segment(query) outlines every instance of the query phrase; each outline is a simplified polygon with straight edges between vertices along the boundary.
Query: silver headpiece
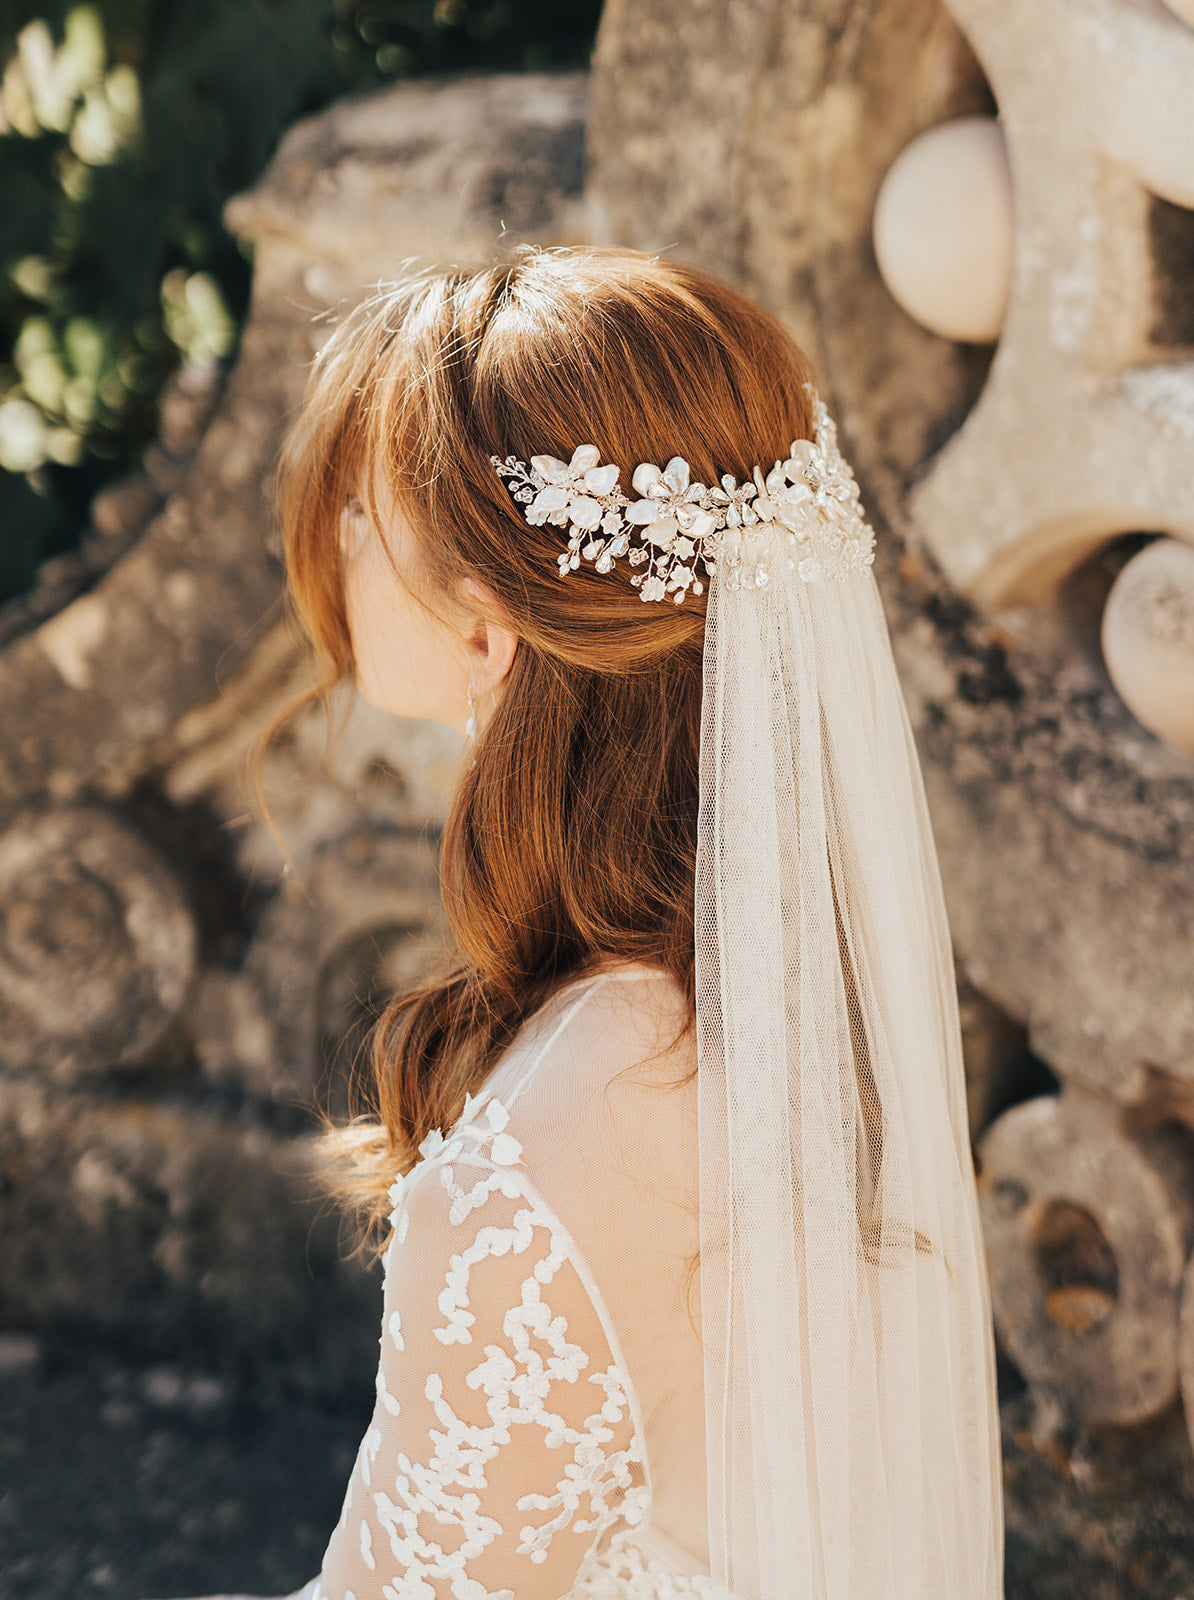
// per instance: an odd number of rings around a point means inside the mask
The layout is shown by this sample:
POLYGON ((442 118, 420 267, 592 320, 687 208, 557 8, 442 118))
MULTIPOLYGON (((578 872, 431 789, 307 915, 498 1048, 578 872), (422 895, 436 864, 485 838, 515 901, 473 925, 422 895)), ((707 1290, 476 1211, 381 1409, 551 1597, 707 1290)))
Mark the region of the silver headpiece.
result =
POLYGON ((596 445, 579 444, 568 463, 551 456, 533 455, 529 467, 515 456, 490 458, 531 525, 553 524, 568 529, 567 546, 557 559, 562 576, 577 568, 583 558, 604 574, 622 557, 639 570, 631 580, 645 601, 675 600, 704 591, 697 563, 709 576, 722 564, 727 590, 768 587, 776 558, 806 581, 843 576, 873 562, 873 533, 863 518, 855 476, 838 450, 835 426, 822 402, 814 397, 815 438, 793 440, 788 457, 765 474, 758 465, 741 485, 729 474, 712 486, 692 482, 689 462, 676 455, 662 469, 651 463, 638 464, 631 479, 639 498, 633 501, 618 487, 619 467, 601 463, 596 445))

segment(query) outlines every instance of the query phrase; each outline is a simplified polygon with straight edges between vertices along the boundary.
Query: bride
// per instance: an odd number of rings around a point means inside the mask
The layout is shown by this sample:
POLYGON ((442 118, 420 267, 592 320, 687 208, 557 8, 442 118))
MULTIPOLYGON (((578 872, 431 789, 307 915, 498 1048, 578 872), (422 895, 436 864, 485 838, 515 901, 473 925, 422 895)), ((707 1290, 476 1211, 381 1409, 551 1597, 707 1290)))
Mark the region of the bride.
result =
POLYGON ((449 969, 391 1003, 374 1038, 375 1114, 338 1135, 348 1185, 376 1223, 386 1269, 375 1407, 324 1562, 303 1600, 535 1600, 715 1596, 744 1600, 1000 1600, 1002 1519, 993 1346, 966 1117, 948 932, 920 776, 872 571, 873 539, 802 354, 769 314, 695 270, 627 251, 555 250, 476 272, 416 275, 358 307, 319 354, 281 469, 291 595, 332 682, 349 675, 375 706, 456 726, 467 740, 442 852, 442 891, 456 951, 449 969))

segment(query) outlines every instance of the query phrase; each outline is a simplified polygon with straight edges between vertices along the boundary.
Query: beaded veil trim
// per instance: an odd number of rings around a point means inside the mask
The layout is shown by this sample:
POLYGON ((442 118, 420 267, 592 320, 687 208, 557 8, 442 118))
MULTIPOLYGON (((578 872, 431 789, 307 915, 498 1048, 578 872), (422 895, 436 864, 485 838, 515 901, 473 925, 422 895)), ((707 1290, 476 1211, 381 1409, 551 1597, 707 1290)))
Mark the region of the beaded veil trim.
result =
POLYGON ((821 400, 814 395, 815 439, 793 441, 789 456, 764 475, 758 465, 740 487, 730 474, 711 487, 692 482, 689 463, 674 456, 662 470, 649 462, 637 466, 631 484, 640 498, 632 501, 618 486, 619 467, 601 464, 597 446, 582 443, 567 464, 551 456, 533 456, 529 467, 515 456, 490 458, 530 525, 554 524, 568 529, 567 546, 557 559, 562 577, 585 561, 607 574, 622 556, 639 571, 630 579, 645 601, 675 600, 704 591, 697 563, 710 575, 723 565, 726 589, 767 588, 775 561, 784 560, 805 581, 843 577, 874 562, 874 533, 865 520, 854 475, 837 448, 836 428, 821 400))

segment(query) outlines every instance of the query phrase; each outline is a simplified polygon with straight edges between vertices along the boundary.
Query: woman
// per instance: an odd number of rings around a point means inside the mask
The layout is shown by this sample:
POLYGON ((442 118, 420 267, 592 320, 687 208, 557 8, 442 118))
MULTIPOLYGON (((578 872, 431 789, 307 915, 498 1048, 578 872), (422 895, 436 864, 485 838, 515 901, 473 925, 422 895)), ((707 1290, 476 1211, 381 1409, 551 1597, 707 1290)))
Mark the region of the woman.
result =
POLYGON ((993 1352, 966 1121, 948 937, 920 779, 872 574, 870 533, 799 350, 768 314, 698 272, 628 252, 564 250, 473 273, 419 276, 368 301, 323 349, 282 464, 287 560, 293 598, 332 680, 349 675, 376 706, 451 723, 468 740, 441 856, 444 901, 458 951, 451 971, 392 1003, 375 1037, 376 1124, 342 1136, 387 1242, 377 1405, 311 1600, 527 1600, 732 1594, 735 1600, 995 1600, 1002 1592, 1001 1511, 993 1352))

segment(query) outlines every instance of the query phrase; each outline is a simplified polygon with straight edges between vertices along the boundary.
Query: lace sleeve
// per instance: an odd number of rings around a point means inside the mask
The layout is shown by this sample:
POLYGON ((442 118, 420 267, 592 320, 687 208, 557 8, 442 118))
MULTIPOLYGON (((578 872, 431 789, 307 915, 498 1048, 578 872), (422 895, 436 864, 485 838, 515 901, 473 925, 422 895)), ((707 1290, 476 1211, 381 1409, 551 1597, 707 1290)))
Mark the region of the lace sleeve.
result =
POLYGON ((519 1148, 512 1138, 490 1131, 491 1158, 445 1145, 414 1171, 398 1201, 387 1262, 377 1401, 312 1600, 559 1600, 573 1589, 608 1529, 637 1522, 646 1514, 648 1493, 633 1404, 585 1266, 565 1229, 512 1164, 519 1148))

